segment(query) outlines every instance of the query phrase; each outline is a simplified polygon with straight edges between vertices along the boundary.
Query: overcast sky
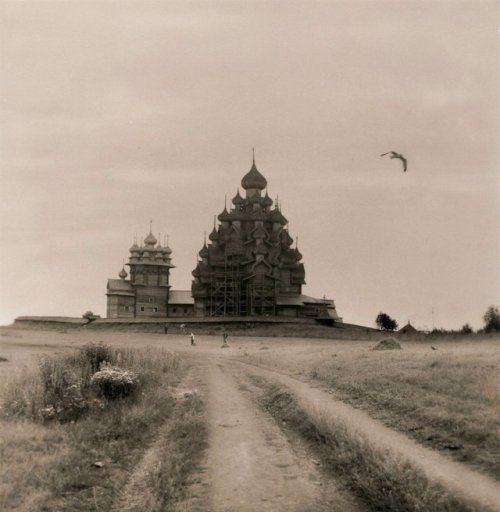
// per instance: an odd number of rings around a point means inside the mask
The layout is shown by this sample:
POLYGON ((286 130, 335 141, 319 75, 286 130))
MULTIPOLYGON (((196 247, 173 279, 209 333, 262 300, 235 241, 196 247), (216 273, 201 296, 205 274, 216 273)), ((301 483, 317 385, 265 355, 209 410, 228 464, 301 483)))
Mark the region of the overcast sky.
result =
POLYGON ((171 279, 174 289, 189 289, 196 255, 214 218, 224 208, 224 196, 232 197, 250 166, 253 146, 258 169, 267 177, 270 197, 279 196, 293 236, 298 236, 306 270, 306 295, 333 297, 344 321, 372 325, 380 310, 421 327, 435 327, 460 328, 466 321, 479 328, 488 305, 500 303, 499 54, 499 4, 495 1, 209 1, 23 2, 3 0, 0 5, 1 287, 1 324, 8 324, 18 315, 80 315, 89 309, 104 316, 106 279, 116 278, 135 236, 145 237, 152 219, 154 235, 169 233, 174 265, 171 279), (393 149, 408 157, 408 172, 403 173, 400 161, 378 156, 393 149))

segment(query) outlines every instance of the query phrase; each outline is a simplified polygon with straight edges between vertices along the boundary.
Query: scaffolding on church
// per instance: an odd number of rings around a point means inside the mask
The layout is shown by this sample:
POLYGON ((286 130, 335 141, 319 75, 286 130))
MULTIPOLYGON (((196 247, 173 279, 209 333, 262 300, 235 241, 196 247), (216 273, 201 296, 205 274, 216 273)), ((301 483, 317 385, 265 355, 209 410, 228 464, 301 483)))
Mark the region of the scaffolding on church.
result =
POLYGON ((276 284, 275 280, 263 275, 258 275, 248 280, 247 289, 247 296, 249 297, 251 316, 274 316, 276 313, 276 284))
POLYGON ((229 255, 225 253, 224 270, 219 269, 214 272, 213 276, 208 288, 209 299, 208 301, 209 307, 208 316, 245 316, 248 314, 247 305, 247 290, 243 283, 242 266, 241 257, 237 255, 229 255))

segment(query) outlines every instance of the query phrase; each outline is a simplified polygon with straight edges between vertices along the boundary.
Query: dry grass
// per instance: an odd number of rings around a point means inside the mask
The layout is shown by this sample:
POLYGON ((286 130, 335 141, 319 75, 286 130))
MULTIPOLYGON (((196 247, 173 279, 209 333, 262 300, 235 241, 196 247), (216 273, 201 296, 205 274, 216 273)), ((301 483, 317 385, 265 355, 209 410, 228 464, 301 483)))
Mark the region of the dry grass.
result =
POLYGON ((477 504, 467 502, 464 498, 452 496, 441 485, 429 481, 423 473, 404 459, 387 450, 376 448, 360 434, 349 429, 341 422, 327 419, 316 411, 304 410, 289 393, 276 386, 265 385, 261 405, 277 419, 282 428, 290 428, 300 434, 321 461, 323 466, 340 480, 355 494, 363 500, 369 510, 389 512, 470 512, 481 509, 477 504))
POLYGON ((205 423, 203 402, 197 394, 189 394, 179 401, 174 416, 144 459, 144 463, 138 474, 133 476, 114 509, 125 512, 160 512, 166 510, 174 510, 186 497, 186 482, 193 471, 197 468, 207 444, 207 428, 205 423))
MULTIPOLYGON (((179 357, 160 349, 147 348, 138 350, 110 349, 114 363, 135 371, 142 379, 140 392, 134 396, 110 401, 101 400, 85 409, 84 413, 68 421, 62 417, 45 418, 36 412, 47 405, 47 382, 51 383, 51 391, 65 388, 76 373, 82 381, 89 369, 86 365, 74 365, 81 360, 81 353, 62 356, 44 362, 42 372, 35 368, 23 372, 7 386, 6 399, 3 405, 4 415, 0 422, 2 444, 0 450, 0 510, 11 511, 17 510, 38 512, 60 510, 70 511, 111 510, 145 452, 157 439, 158 434, 169 422, 169 438, 176 435, 178 426, 180 436, 189 431, 188 424, 192 423, 197 432, 196 441, 188 435, 184 444, 168 445, 179 462, 174 466, 170 466, 160 473, 162 480, 171 482, 170 497, 173 503, 179 496, 189 470, 196 461, 195 453, 201 453, 204 439, 199 415, 194 422, 187 411, 200 409, 200 404, 190 405, 185 401, 180 406, 172 393, 172 385, 177 383, 187 368, 179 363, 179 357), (12 401, 23 402, 24 406, 13 415, 5 416, 11 410, 12 401)), ((154 497, 161 490, 151 482, 154 497)), ((91 396, 84 393, 85 400, 91 400, 91 396)), ((158 500, 167 503, 163 496, 158 500)))
POLYGON ((286 351, 273 347, 264 358, 255 352, 245 359, 293 374, 318 381, 335 391, 336 396, 357 407, 364 409, 390 427, 406 433, 422 443, 498 478, 500 471, 500 345, 496 340, 470 343, 456 342, 438 343, 434 340, 437 350, 431 350, 430 344, 414 343, 402 343, 403 351, 372 351, 373 343, 360 342, 356 343, 341 342, 293 346, 286 351))
POLYGON ((500 473, 500 415, 499 368, 497 363, 480 355, 419 356, 406 353, 361 358, 357 360, 338 361, 320 366, 313 370, 314 377, 326 383, 337 391, 346 401, 366 408, 393 428, 409 433, 419 441, 438 449, 452 453, 455 458, 488 472, 497 478, 500 473))

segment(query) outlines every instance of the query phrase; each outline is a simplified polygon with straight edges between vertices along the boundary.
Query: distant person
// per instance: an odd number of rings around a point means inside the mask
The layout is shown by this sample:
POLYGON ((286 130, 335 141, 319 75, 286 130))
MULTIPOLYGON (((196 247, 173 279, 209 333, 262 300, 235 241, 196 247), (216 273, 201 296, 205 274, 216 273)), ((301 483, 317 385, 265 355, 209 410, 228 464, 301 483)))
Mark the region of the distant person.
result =
POLYGON ((223 344, 221 348, 228 348, 229 346, 227 341, 228 339, 228 333, 224 331, 223 334, 223 344))
POLYGON ((194 333, 191 332, 190 336, 191 346, 195 346, 196 345, 195 341, 195 337, 194 333))
POLYGON ((165 324, 164 327, 164 333, 165 335, 168 334, 168 324, 165 324))

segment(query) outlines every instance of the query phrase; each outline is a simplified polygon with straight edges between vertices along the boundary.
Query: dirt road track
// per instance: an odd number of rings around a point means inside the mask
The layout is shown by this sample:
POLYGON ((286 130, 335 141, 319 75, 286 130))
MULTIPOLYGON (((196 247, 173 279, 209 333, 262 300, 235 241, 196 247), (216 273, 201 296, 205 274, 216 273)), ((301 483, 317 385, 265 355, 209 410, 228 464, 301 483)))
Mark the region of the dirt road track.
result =
POLYGON ((386 427, 363 411, 356 409, 345 403, 334 398, 331 393, 314 387, 306 383, 275 371, 240 362, 233 361, 234 369, 253 374, 285 386, 293 393, 306 410, 317 409, 320 413, 337 421, 342 421, 350 428, 359 432, 373 442, 374 446, 391 450, 396 454, 404 456, 416 466, 422 469, 431 481, 438 481, 457 495, 461 494, 481 505, 500 512, 500 485, 490 477, 479 473, 462 464, 448 459, 436 452, 421 445, 404 435, 386 427))
POLYGON ((361 510, 354 500, 330 481, 326 481, 312 461, 294 450, 279 428, 247 395, 245 383, 238 384, 232 365, 213 362, 208 367, 208 416, 210 431, 206 476, 210 492, 211 510, 215 512, 294 511, 309 512, 333 511, 352 512, 361 510))

